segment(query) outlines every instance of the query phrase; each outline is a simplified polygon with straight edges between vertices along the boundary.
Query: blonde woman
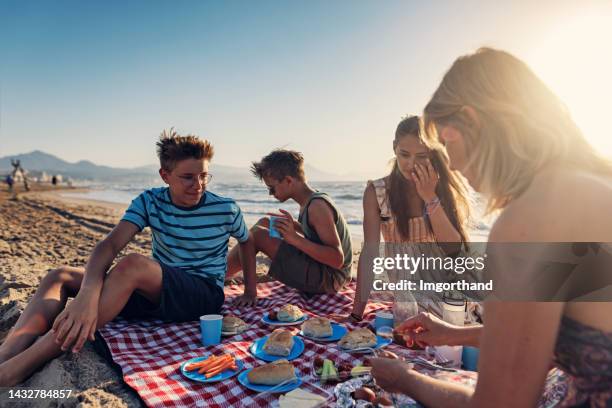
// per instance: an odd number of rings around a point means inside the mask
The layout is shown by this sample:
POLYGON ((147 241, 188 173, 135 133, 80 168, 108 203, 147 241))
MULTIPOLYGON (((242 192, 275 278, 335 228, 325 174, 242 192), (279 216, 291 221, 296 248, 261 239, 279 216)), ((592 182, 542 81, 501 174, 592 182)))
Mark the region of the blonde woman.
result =
MULTIPOLYGON (((422 120, 417 116, 410 116, 403 119, 397 126, 393 143, 393 149, 395 156, 390 174, 385 177, 368 182, 363 198, 364 218, 363 222, 364 234, 364 247, 371 247, 377 252, 381 238, 387 245, 387 256, 394 256, 388 252, 403 252, 410 251, 412 245, 392 245, 394 244, 439 243, 446 246, 445 251, 451 253, 457 253, 468 239, 464 228, 469 209, 465 187, 461 179, 448 168, 448 161, 442 145, 424 131, 422 120)), ((368 258, 364 252, 358 265, 357 288, 352 311, 349 316, 333 316, 339 321, 361 321, 367 302, 371 281, 372 269, 366 260, 368 258)), ((433 246, 424 244, 425 248, 433 246)), ((395 297, 403 295, 398 292, 395 297)))
MULTIPOLYGON (((605 216, 612 206, 612 166, 593 151, 561 102, 523 62, 506 52, 485 48, 455 61, 424 110, 428 130, 435 128, 449 155, 451 168, 459 170, 475 189, 489 196, 488 209, 502 211, 490 232, 489 243, 537 242, 612 242, 612 218, 605 216)), ((612 401, 612 302, 500 302, 486 301, 485 323, 478 336, 466 342, 480 344, 479 379, 474 391, 422 375, 395 361, 379 359, 373 361, 373 374, 378 384, 389 390, 404 392, 429 407, 534 407, 540 398, 548 371, 553 360, 571 377, 570 390, 562 406, 610 407, 612 401)))

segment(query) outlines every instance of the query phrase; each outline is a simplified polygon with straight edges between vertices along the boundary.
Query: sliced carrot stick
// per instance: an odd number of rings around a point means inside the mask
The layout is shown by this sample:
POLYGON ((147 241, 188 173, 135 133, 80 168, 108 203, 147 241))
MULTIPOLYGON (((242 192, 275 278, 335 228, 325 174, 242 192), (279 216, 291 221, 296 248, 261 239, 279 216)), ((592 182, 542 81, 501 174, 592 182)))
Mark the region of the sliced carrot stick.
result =
POLYGON ((210 378, 215 376, 222 372, 231 367, 232 363, 230 362, 227 363, 222 365, 215 369, 210 371, 206 374, 206 378, 210 378))
POLYGON ((235 364, 235 361, 233 360, 229 360, 227 361, 221 362, 221 363, 207 369, 206 372, 216 371, 216 370, 228 367, 235 364))
POLYGON ((192 371, 198 368, 201 368, 211 364, 219 358, 216 356, 212 356, 208 358, 208 359, 193 363, 192 363, 184 368, 188 371, 192 371))
POLYGON ((212 356, 206 360, 199 363, 200 364, 196 363, 197 364, 194 368, 204 369, 217 363, 218 362, 223 360, 225 355, 221 356, 212 356))
POLYGON ((200 368, 198 372, 202 374, 211 370, 217 367, 227 361, 230 361, 229 358, 219 358, 212 363, 212 364, 201 367, 200 368))
POLYGON ((227 357, 223 357, 218 359, 210 365, 205 366, 207 372, 210 369, 214 368, 214 367, 229 361, 234 361, 233 357, 232 357, 228 355, 227 357))

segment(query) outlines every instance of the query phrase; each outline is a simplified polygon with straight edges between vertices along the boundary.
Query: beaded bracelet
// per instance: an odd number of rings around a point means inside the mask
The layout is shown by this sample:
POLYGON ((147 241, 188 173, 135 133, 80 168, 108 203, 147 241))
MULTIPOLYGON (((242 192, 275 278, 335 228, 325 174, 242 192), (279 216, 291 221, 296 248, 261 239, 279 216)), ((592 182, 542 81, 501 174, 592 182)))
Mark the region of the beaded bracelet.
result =
POLYGON ((435 211, 440 205, 440 199, 437 197, 425 204, 425 213, 428 215, 432 215, 435 211))

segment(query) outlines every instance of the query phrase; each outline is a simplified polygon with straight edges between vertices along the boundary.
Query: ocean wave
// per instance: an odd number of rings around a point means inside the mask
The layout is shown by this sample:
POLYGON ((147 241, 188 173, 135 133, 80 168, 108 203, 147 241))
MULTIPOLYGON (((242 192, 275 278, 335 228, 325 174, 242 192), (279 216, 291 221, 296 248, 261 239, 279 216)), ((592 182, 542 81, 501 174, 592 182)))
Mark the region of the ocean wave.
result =
POLYGON ((346 200, 362 200, 362 195, 348 194, 342 194, 340 195, 331 197, 334 199, 339 200, 341 199, 346 200))

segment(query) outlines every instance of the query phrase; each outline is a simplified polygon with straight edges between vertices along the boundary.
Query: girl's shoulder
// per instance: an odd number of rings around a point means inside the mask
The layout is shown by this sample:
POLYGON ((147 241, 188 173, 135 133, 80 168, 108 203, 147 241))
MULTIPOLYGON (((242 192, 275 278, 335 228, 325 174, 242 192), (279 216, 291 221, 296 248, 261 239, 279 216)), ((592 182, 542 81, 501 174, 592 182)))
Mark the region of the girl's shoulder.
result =
POLYGON ((491 238, 503 241, 539 241, 556 242, 597 241, 608 242, 612 241, 612 234, 604 231, 612 231, 612 220, 604 216, 612 205, 612 179, 588 172, 566 169, 544 171, 535 177, 532 183, 523 194, 508 205, 501 213, 491 231, 491 238))

